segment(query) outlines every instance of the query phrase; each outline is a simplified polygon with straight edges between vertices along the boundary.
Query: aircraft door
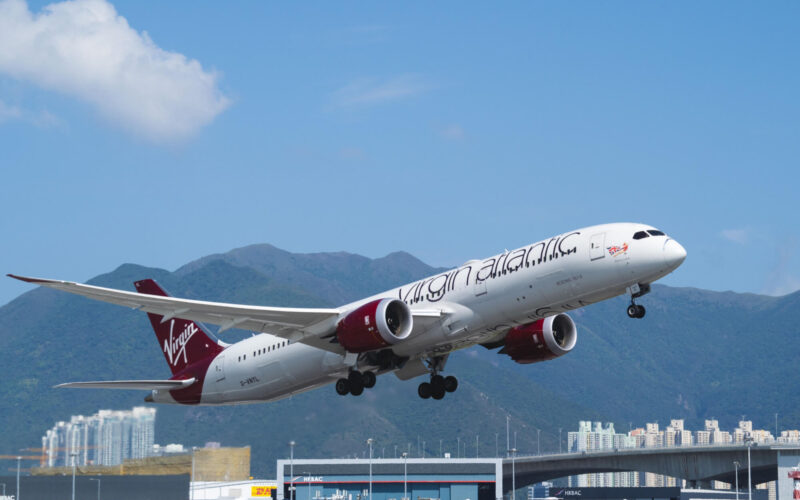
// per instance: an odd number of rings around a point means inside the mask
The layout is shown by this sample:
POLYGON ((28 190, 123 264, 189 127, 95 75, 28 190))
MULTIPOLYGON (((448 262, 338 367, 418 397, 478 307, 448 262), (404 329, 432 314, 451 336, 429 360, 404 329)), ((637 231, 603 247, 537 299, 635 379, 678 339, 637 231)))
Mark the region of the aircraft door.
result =
POLYGON ((478 281, 477 278, 473 286, 473 292, 476 297, 481 297, 487 295, 487 288, 486 281, 488 280, 484 280, 478 281))
POLYGON ((590 242, 590 260, 593 261, 604 258, 605 254, 605 233, 599 233, 592 235, 590 242))
POLYGON ((216 357, 214 361, 212 366, 212 370, 215 382, 220 382, 225 379, 224 362, 225 357, 222 355, 216 357))

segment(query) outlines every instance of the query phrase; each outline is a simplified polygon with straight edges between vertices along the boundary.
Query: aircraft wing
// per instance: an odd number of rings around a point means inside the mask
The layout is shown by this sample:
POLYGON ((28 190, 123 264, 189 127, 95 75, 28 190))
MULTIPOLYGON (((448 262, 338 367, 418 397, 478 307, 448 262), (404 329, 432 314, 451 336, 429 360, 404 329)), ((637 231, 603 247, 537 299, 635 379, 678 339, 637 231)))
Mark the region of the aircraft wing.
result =
MULTIPOLYGON (((267 333, 342 355, 347 353, 339 344, 330 340, 343 311, 335 308, 291 308, 256 306, 202 301, 125 291, 66 281, 27 277, 8 274, 10 278, 59 290, 97 300, 164 316, 162 321, 178 318, 221 326, 219 332, 234 328, 267 333)), ((415 322, 414 330, 422 331, 446 313, 439 310, 412 310, 415 322)))
MULTIPOLYGON (((236 328, 267 333, 322 348, 330 343, 326 340, 319 343, 319 337, 331 332, 335 327, 340 314, 340 309, 270 307, 211 302, 137 293, 65 281, 26 277, 11 274, 7 276, 26 282, 59 290, 93 299, 160 315, 167 321, 176 317, 188 320, 212 324, 220 326, 219 332, 232 328, 236 328)), ((326 348, 335 352, 344 353, 343 349, 337 344, 326 348)))
POLYGON ((89 388, 146 390, 161 389, 165 389, 170 390, 184 388, 193 384, 196 380, 195 377, 183 380, 136 380, 104 381, 74 382, 56 385, 55 388, 89 388))

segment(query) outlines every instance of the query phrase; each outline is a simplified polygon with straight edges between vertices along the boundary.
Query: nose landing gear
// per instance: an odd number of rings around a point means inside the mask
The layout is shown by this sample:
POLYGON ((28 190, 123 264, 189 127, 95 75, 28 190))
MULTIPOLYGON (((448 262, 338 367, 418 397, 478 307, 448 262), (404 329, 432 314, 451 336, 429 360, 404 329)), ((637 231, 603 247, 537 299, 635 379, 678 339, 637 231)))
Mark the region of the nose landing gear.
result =
POLYGON ((633 302, 627 307, 627 315, 631 318, 643 318, 645 315, 646 310, 645 310, 644 306, 638 305, 633 302))
POLYGON ((646 311, 644 307, 635 303, 635 299, 640 297, 650 292, 650 284, 635 284, 632 286, 627 288, 626 290, 631 297, 631 302, 626 311, 629 317, 639 319, 644 317, 646 311))

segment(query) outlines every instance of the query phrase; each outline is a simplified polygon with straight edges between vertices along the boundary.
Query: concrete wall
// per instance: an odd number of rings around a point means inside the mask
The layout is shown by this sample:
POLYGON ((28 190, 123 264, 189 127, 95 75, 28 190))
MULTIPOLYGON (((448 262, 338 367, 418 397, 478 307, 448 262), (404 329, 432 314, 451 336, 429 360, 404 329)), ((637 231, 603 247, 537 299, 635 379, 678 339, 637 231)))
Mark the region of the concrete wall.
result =
MULTIPOLYGON (((186 500, 189 495, 189 475, 166 476, 99 476, 92 478, 84 476, 76 476, 76 500, 96 500, 98 485, 96 479, 100 479, 101 498, 119 500, 139 500, 143 498, 165 500, 186 500)), ((72 476, 21 476, 20 481, 20 500, 63 500, 71 498, 72 484, 72 476)), ((16 476, 0 477, 0 483, 6 483, 6 494, 17 497, 16 486, 16 476)))
MULTIPOLYGON (((195 455, 194 464, 195 481, 235 481, 248 480, 250 476, 250 447, 236 448, 202 448, 194 451, 195 455)), ((192 475, 192 454, 184 454, 161 457, 152 457, 135 460, 125 460, 122 465, 112 466, 80 466, 76 468, 76 475, 99 475, 108 476, 131 475, 174 475, 185 474, 192 475)), ((35 476, 72 475, 72 467, 59 467, 57 468, 33 468, 30 473, 35 476)))

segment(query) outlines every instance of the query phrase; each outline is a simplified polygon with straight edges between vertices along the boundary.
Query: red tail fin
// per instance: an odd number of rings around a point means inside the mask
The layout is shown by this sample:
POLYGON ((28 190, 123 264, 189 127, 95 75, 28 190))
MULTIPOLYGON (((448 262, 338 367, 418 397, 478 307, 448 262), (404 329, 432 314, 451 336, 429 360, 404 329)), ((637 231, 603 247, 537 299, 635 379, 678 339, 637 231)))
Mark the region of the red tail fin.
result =
MULTIPOLYGON (((174 376, 182 372, 186 367, 202 360, 215 356, 223 350, 222 346, 208 336, 204 329, 192 321, 175 318, 163 321, 163 316, 151 313, 147 313, 165 357, 174 376)), ((134 282, 137 292, 152 295, 169 296, 152 278, 134 282)))

